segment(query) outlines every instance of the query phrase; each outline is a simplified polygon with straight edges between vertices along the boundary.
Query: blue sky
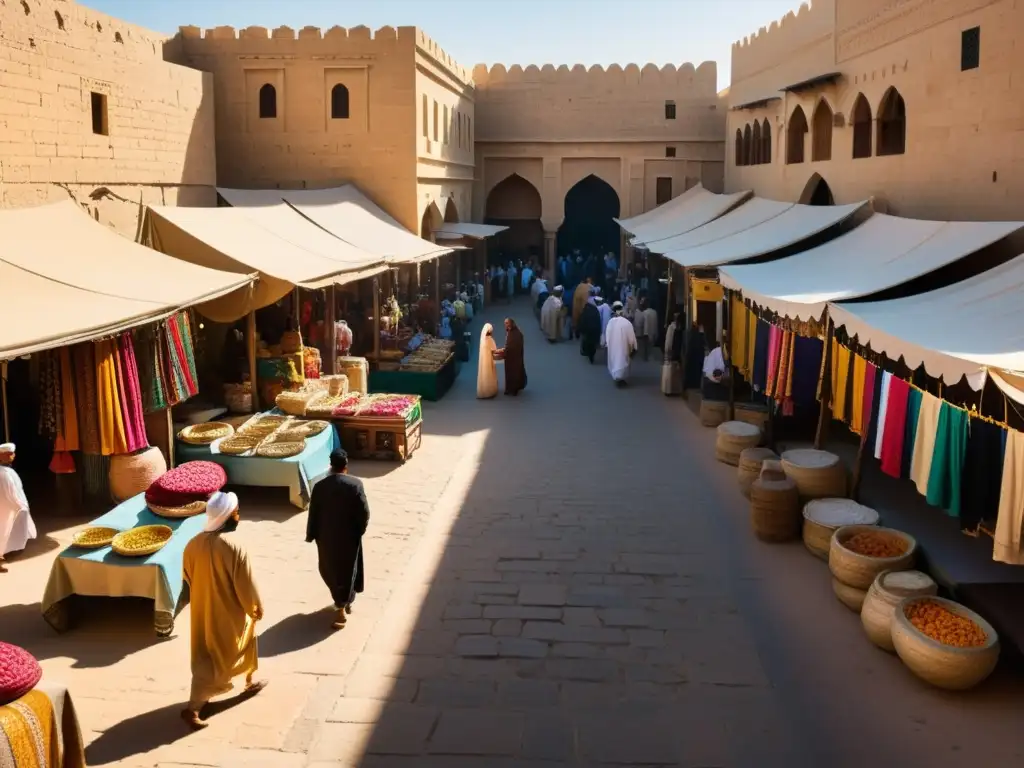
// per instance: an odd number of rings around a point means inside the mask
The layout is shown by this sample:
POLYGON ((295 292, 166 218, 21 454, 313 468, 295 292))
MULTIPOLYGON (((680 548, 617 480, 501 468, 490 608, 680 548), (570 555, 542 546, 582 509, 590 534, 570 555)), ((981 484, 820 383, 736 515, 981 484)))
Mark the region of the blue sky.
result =
POLYGON ((187 23, 206 28, 220 25, 277 27, 329 26, 420 26, 465 67, 477 64, 602 64, 653 63, 659 66, 711 60, 718 62, 719 88, 728 87, 731 43, 798 8, 801 0, 358 0, 111 0, 85 0, 85 5, 125 20, 169 35, 187 23))

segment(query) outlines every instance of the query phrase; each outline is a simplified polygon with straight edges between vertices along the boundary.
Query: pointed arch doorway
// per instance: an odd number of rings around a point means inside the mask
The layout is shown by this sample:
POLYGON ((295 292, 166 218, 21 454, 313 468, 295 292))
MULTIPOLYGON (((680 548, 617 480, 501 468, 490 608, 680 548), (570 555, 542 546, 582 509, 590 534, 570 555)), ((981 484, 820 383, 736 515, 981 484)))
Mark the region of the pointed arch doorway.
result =
POLYGON ((808 181, 800 198, 799 202, 802 204, 816 206, 830 206, 835 205, 834 196, 827 182, 816 172, 808 181))

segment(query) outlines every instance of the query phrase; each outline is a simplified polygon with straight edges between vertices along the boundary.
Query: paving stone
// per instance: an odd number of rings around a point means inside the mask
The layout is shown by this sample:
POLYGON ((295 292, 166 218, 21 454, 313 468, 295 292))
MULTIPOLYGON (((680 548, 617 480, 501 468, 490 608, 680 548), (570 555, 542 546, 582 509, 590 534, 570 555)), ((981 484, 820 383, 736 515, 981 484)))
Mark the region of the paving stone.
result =
POLYGON ((435 732, 428 745, 428 752, 432 754, 465 755, 517 755, 521 749, 525 718, 525 714, 509 711, 450 709, 443 712, 435 732))
POLYGON ((493 681, 474 681, 441 679, 422 681, 416 700, 416 705, 425 707, 458 708, 482 707, 494 704, 496 685, 493 681))
POLYGON ((457 604, 447 606, 444 610, 443 617, 445 620, 466 619, 476 619, 482 617, 482 607, 477 604, 457 604))
POLYGON ((492 624, 491 620, 481 619, 461 619, 457 620, 448 620, 443 622, 443 629, 463 635, 474 635, 490 633, 492 624))
POLYGON ((612 682, 619 678, 619 665, 611 660, 599 659, 551 658, 545 664, 545 672, 551 679, 577 681, 612 682))
POLYGON ((563 714, 546 714, 529 713, 524 727, 522 751, 523 758, 562 761, 571 761, 574 757, 576 736, 574 724, 571 718, 563 714))
POLYGON ((542 585, 532 584, 524 584, 519 591, 518 604, 526 606, 565 606, 568 592, 567 586, 558 584, 546 584, 542 585))
POLYGON ((663 646, 665 643, 666 632, 658 630, 626 629, 630 644, 638 647, 649 648, 657 648, 663 646))
POLYGON ((559 621, 562 617, 563 609, 552 607, 543 607, 516 605, 512 606, 494 605, 485 607, 483 611, 483 617, 489 619, 509 619, 532 620, 559 621))
POLYGON ((618 717, 607 713, 595 714, 582 713, 576 718, 580 757, 587 765, 599 762, 629 765, 678 765, 679 753, 672 735, 671 724, 663 720, 638 717, 624 710, 618 717))
POLYGON ((498 638, 488 635, 467 635, 459 638, 455 646, 455 653, 460 656, 467 657, 494 657, 498 656, 498 638))
POLYGON ((550 654, 552 657, 575 658, 601 659, 608 657, 607 652, 613 648, 628 648, 628 646, 611 646, 606 648, 599 645, 583 643, 561 643, 557 642, 552 644, 550 654))
POLYGON ((629 627, 642 628, 650 626, 651 618, 649 613, 641 609, 605 609, 598 612, 602 625, 610 627, 629 627))
POLYGON ((544 658, 548 653, 548 644, 539 640, 520 637, 501 637, 499 641, 499 655, 508 658, 544 658))
POLYGON ((594 608, 582 607, 567 607, 563 609, 562 621, 568 625, 591 627, 600 627, 601 623, 597 612, 594 608))
POLYGON ((499 683, 497 697, 498 706, 504 709, 519 709, 523 708, 538 709, 549 709, 558 705, 559 686, 557 682, 545 680, 518 679, 499 683))
POLYGON ((564 642, 607 644, 626 644, 628 640, 625 632, 620 629, 592 627, 569 626, 562 623, 527 621, 523 630, 523 637, 549 641, 564 642))
POLYGON ((493 635, 500 637, 519 637, 522 631, 523 622, 517 619, 500 619, 494 622, 491 631, 493 635))

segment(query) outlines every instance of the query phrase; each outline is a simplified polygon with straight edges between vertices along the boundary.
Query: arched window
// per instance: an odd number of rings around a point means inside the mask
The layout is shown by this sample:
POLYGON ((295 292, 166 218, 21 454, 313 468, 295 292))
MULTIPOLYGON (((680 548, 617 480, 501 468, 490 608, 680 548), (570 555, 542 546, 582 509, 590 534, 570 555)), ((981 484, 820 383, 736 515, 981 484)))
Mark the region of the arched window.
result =
POLYGON ((791 115, 787 127, 787 155, 786 160, 787 164, 798 164, 804 162, 804 153, 805 137, 808 131, 808 125, 802 108, 798 105, 791 115))
POLYGON ((755 120, 752 133, 752 150, 751 163, 754 165, 758 165, 762 163, 761 154, 762 141, 761 140, 761 129, 760 122, 755 120))
POLYGON ((745 126, 743 136, 743 165, 752 165, 752 134, 750 125, 749 124, 745 126))
POLYGON ((855 159, 872 157, 872 115, 870 106, 863 94, 859 94, 855 101, 851 117, 853 129, 853 151, 851 156, 855 159))
POLYGON ((336 84, 331 91, 331 119, 348 119, 350 115, 349 106, 349 92, 347 87, 342 84, 336 84))
POLYGON ((277 109, 276 88, 271 84, 267 83, 262 86, 259 91, 259 118, 276 118, 277 114, 277 109))
POLYGON ((812 152, 812 162, 830 161, 832 148, 833 112, 825 99, 820 99, 813 114, 812 152))
POLYGON ((762 131, 762 139, 761 162, 769 165, 772 161, 772 135, 770 123, 767 118, 765 118, 762 131))
POLYGON ((906 145, 906 109, 904 100, 898 91, 894 88, 890 87, 884 95, 878 110, 876 150, 879 156, 900 155, 905 153, 906 145))
POLYGON ((741 130, 737 127, 735 141, 735 166, 744 166, 743 149, 743 135, 741 130))

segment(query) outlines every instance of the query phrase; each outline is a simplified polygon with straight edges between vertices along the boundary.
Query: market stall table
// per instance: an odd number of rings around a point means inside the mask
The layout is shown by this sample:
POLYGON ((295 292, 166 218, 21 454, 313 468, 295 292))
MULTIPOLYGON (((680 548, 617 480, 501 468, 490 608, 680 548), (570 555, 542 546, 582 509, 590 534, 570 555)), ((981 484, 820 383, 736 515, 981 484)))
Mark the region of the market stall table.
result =
MULTIPOLYGON (((332 416, 344 447, 352 458, 394 460, 406 462, 420 446, 422 439, 422 404, 419 395, 403 395, 414 401, 404 414, 387 415, 357 412, 350 416, 332 416)), ((375 396, 371 395, 368 400, 372 401, 375 396)))
MULTIPOLYGON (((245 486, 268 487, 288 487, 290 502, 303 510, 308 504, 313 484, 329 472, 331 452, 341 446, 336 430, 332 428, 306 439, 306 448, 295 456, 283 458, 248 457, 219 454, 216 442, 211 445, 199 445, 176 441, 176 457, 180 463, 197 460, 213 461, 223 467, 227 474, 229 484, 245 486)), ((281 414, 275 408, 270 414, 281 414)))
POLYGON ((172 529, 173 535, 166 545, 154 554, 143 557, 127 557, 116 554, 109 545, 94 550, 71 546, 62 551, 53 563, 41 606, 43 616, 59 633, 69 628, 71 623, 70 598, 76 595, 107 597, 140 597, 154 600, 154 623, 158 636, 168 636, 173 632, 174 620, 183 588, 182 559, 186 544, 202 530, 206 520, 205 514, 183 519, 171 519, 158 516, 148 509, 144 494, 139 494, 122 503, 88 525, 125 530, 144 525, 166 525, 172 529))
POLYGON ((399 368, 395 370, 374 370, 369 373, 369 390, 374 393, 416 394, 430 401, 439 401, 452 386, 459 372, 460 364, 453 353, 437 371, 405 370, 399 368))

